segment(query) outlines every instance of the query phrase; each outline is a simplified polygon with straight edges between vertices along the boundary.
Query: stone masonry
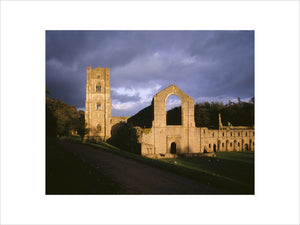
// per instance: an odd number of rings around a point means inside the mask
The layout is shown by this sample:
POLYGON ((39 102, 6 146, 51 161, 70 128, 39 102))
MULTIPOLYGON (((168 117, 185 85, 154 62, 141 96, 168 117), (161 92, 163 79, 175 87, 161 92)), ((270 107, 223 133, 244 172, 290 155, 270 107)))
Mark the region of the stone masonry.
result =
POLYGON ((93 69, 89 66, 87 69, 86 99, 86 110, 85 115, 86 127, 89 131, 85 138, 86 139, 90 139, 107 140, 111 135, 111 126, 110 122, 111 116, 111 109, 110 86, 110 75, 109 68, 100 68, 100 67, 93 69))
POLYGON ((139 128, 141 148, 141 154, 148 157, 153 157, 156 155, 163 155, 166 157, 171 157, 175 154, 183 154, 194 155, 200 153, 223 151, 233 151, 254 150, 254 128, 246 127, 223 126, 221 120, 221 115, 219 115, 219 129, 209 129, 205 127, 195 127, 194 112, 194 100, 183 92, 175 85, 171 85, 154 96, 154 118, 151 128, 145 129, 139 128), (168 97, 173 94, 178 96, 180 99, 182 104, 181 117, 182 125, 166 125, 166 102, 168 97))
MULTIPOLYGON (((196 127, 194 115, 194 100, 179 89, 176 85, 173 84, 156 94, 153 99, 154 109, 154 118, 151 128, 137 128, 139 135, 139 141, 141 145, 141 155, 152 157, 158 156, 173 157, 178 154, 185 154, 192 155, 201 153, 221 151, 235 151, 254 150, 254 128, 239 126, 232 126, 229 122, 228 126, 223 126, 221 119, 221 115, 219 115, 219 129, 209 129, 205 127, 196 127), (167 98, 171 95, 175 95, 179 97, 181 101, 181 125, 167 125, 166 116, 166 104, 167 98)), ((106 140, 112 136, 116 131, 121 122, 127 122, 128 117, 111 117, 111 110, 110 87, 110 73, 108 68, 97 68, 87 67, 86 102, 86 115, 85 113, 86 127, 90 130, 84 139, 89 139, 106 140)))

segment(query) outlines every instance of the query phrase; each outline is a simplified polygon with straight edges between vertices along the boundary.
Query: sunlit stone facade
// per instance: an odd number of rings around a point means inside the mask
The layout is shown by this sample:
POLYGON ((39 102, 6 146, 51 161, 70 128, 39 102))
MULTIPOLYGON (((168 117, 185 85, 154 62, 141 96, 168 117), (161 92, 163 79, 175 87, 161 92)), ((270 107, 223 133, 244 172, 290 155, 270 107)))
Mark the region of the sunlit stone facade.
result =
MULTIPOLYGON (((152 127, 144 129, 137 127, 141 149, 141 155, 149 157, 161 156, 166 157, 172 157, 179 154, 193 154, 222 151, 237 151, 254 150, 254 127, 233 126, 230 124, 223 126, 221 119, 221 115, 219 115, 219 129, 209 129, 205 127, 196 127, 194 113, 194 100, 175 85, 170 86, 156 94, 153 99, 154 109, 154 119, 152 122, 152 127), (181 101, 181 125, 167 125, 166 116, 166 101, 170 95, 175 95, 179 97, 181 101)), ((91 139, 106 140, 111 137, 111 134, 116 132, 121 122, 127 122, 128 117, 111 117, 111 110, 110 87, 110 73, 108 68, 97 68, 87 67, 86 102, 86 115, 85 113, 86 127, 90 130, 84 139, 91 139)))
POLYGON ((93 70, 90 65, 87 69, 86 99, 85 105, 86 105, 85 119, 86 123, 86 128, 89 130, 87 135, 84 138, 89 139, 107 140, 111 135, 111 123, 110 125, 111 117, 111 109, 110 86, 110 73, 109 68, 102 68, 98 67, 93 70))
POLYGON ((147 129, 138 128, 140 136, 139 140, 141 144, 141 154, 150 157, 160 156, 167 157, 172 157, 176 154, 187 154, 194 155, 198 153, 225 151, 237 151, 254 150, 254 128, 246 127, 223 126, 221 120, 221 115, 219 115, 219 129, 209 129, 205 127, 195 127, 194 110, 194 100, 183 92, 175 85, 171 85, 154 96, 154 119, 152 123, 152 127, 147 129), (167 125, 166 120, 166 104, 167 98, 171 95, 177 95, 180 99, 182 104, 181 117, 181 125, 167 125))

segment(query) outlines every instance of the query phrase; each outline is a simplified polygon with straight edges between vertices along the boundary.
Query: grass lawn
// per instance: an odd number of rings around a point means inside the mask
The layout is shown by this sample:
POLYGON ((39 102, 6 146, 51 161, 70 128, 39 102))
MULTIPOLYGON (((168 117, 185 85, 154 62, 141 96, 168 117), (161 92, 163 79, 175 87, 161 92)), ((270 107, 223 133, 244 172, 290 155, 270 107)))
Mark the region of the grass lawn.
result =
POLYGON ((160 159, 160 161, 171 164, 190 169, 198 172, 199 177, 200 179, 202 175, 208 183, 212 183, 219 187, 223 187, 230 190, 234 193, 241 194, 254 194, 254 152, 217 152, 215 158, 207 157, 181 157, 173 159, 160 159))
POLYGON ((106 150, 112 153, 121 155, 128 158, 162 169, 197 180, 207 185, 223 189, 228 194, 254 194, 254 152, 217 152, 215 158, 209 157, 182 157, 170 159, 152 159, 144 157, 121 150, 104 142, 98 142, 96 143, 86 143, 102 150, 106 150))
POLYGON ((118 194, 121 190, 119 186, 108 177, 102 174, 97 171, 91 166, 83 161, 72 153, 68 151, 61 147, 55 138, 47 138, 46 143, 46 194, 118 194))

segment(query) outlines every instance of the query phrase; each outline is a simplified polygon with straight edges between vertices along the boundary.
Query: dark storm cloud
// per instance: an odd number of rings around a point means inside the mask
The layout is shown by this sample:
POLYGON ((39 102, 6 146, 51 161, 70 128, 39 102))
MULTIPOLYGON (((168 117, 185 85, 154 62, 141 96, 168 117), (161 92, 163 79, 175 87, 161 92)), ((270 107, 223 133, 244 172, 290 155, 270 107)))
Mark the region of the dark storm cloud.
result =
POLYGON ((197 101, 225 101, 239 97, 243 99, 250 99, 254 94, 254 31, 249 31, 46 31, 46 82, 52 96, 60 99, 79 108, 84 108, 86 77, 86 67, 109 67, 111 71, 111 84, 112 114, 130 116, 150 103, 154 94, 173 83, 197 101))

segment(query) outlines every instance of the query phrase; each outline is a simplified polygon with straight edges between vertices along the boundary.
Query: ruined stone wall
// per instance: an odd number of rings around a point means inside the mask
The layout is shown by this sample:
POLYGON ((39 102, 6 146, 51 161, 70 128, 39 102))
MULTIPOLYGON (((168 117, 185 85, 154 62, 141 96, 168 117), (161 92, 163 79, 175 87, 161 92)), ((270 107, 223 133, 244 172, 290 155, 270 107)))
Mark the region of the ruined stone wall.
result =
POLYGON ((139 137, 139 141, 141 144, 141 155, 148 155, 155 154, 154 141, 154 134, 152 129, 150 128, 137 128, 138 130, 139 137))
POLYGON ((166 155, 170 155, 172 150, 172 144, 176 149, 176 154, 185 154, 209 152, 226 151, 235 151, 254 150, 254 129, 247 127, 232 127, 223 126, 218 129, 209 129, 205 127, 195 127, 194 116, 194 100, 184 93, 177 87, 174 84, 154 95, 154 119, 152 123, 152 128, 144 129, 140 129, 141 155, 150 156, 154 154, 166 155), (182 104, 182 109, 181 113, 182 121, 182 125, 166 125, 166 99, 173 94, 177 95, 180 99, 182 104))
POLYGON ((245 127, 233 128, 235 127, 228 129, 213 129, 213 130, 205 128, 201 128, 201 141, 200 139, 201 146, 201 152, 208 151, 206 152, 221 151, 235 151, 254 150, 254 129, 245 127))
POLYGON ((154 97, 154 119, 152 123, 151 131, 147 134, 143 134, 141 140, 141 150, 142 154, 150 154, 149 151, 153 154, 167 154, 171 153, 171 149, 172 143, 176 146, 176 154, 193 153, 200 152, 200 130, 195 127, 194 116, 194 100, 184 93, 175 85, 172 85, 158 93, 154 97), (181 113, 182 121, 181 125, 166 125, 166 101, 169 96, 174 94, 178 96, 181 100, 182 108, 181 113))

